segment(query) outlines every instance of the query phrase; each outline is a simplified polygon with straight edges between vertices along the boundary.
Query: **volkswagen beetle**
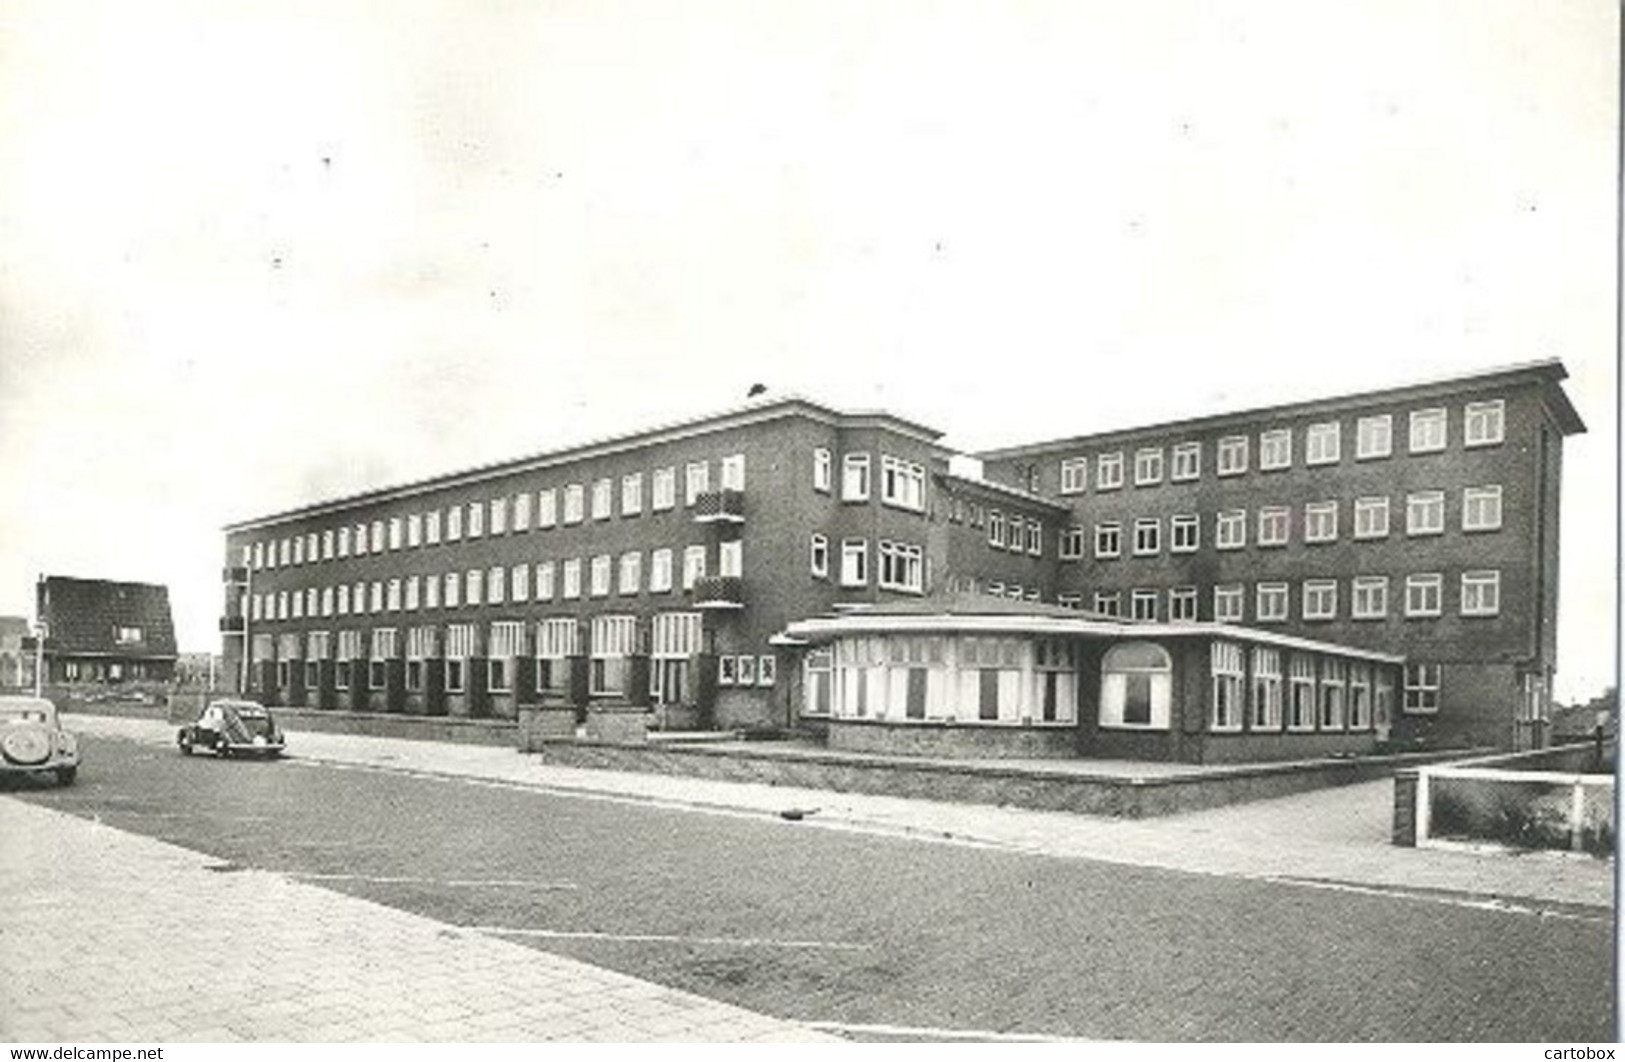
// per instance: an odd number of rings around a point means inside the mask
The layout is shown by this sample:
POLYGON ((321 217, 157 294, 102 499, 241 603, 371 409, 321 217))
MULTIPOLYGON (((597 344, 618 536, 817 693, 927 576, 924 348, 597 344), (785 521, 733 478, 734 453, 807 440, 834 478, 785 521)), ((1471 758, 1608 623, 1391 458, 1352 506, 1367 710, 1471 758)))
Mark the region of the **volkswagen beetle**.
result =
POLYGON ((189 755, 196 749, 209 750, 220 756, 247 755, 279 756, 285 749, 285 739, 271 714, 264 706, 252 701, 227 699, 209 702, 193 723, 181 728, 176 738, 181 753, 189 755))
POLYGON ((20 774, 37 775, 52 773, 61 786, 71 785, 76 777, 80 756, 77 737, 61 727, 56 706, 47 699, 25 696, 0 696, 0 774, 20 774))

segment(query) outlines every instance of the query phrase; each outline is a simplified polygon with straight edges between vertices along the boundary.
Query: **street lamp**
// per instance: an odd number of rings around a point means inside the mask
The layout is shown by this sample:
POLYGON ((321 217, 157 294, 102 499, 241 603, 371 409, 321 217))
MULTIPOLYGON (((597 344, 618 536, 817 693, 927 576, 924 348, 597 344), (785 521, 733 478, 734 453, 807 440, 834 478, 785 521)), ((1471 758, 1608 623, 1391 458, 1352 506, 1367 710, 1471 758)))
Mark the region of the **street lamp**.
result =
POLYGON ((35 685, 34 694, 36 698, 42 697, 43 663, 43 646, 49 630, 47 622, 37 619, 34 626, 35 640, 35 685))

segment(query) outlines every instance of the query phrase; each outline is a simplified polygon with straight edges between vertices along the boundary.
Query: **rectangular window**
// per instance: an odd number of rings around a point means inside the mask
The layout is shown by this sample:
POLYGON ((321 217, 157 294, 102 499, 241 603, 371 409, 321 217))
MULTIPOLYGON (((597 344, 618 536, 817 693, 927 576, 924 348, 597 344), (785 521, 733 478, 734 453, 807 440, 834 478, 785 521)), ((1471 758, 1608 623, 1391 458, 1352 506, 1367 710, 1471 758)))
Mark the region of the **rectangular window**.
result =
POLYGON ((1096 591, 1093 595, 1093 611, 1105 616, 1116 617, 1121 616, 1121 602, 1120 593, 1113 591, 1096 591))
POLYGON ((1304 538, 1306 542, 1319 543, 1335 541, 1338 537, 1338 501, 1323 501, 1306 504, 1305 509, 1304 538))
POLYGON ((641 592, 642 570, 642 554, 639 550, 621 554, 619 565, 618 594, 625 596, 635 595, 641 592))
POLYGON ((732 491, 743 491, 745 487, 745 481, 746 459, 744 454, 734 454, 723 458, 720 463, 720 471, 721 489, 732 491))
POLYGON ((1169 621, 1196 621, 1198 617, 1197 612, 1197 591, 1194 586, 1174 588, 1169 591, 1169 621))
POLYGON ((1499 613, 1500 572, 1496 570, 1464 571, 1461 578, 1460 614, 1464 616, 1493 616, 1499 613))
POLYGON ((470 624, 457 624, 446 627, 444 670, 444 687, 447 693, 463 693, 466 688, 468 659, 474 655, 474 627, 470 624))
POLYGON ((1354 537, 1358 540, 1365 540, 1386 538, 1389 533, 1389 499, 1385 496, 1379 497, 1364 497, 1356 499, 1354 505, 1354 537))
POLYGON ((1188 442, 1175 445, 1172 452, 1172 463, 1170 479, 1176 482, 1196 480, 1200 477, 1201 454, 1201 444, 1197 442, 1188 442))
POLYGON ((690 461, 685 466, 685 504, 690 507, 694 506, 699 496, 709 491, 709 463, 705 461, 690 461))
POLYGON ((1084 548, 1084 529, 1076 527, 1072 527, 1062 532, 1059 546, 1061 559, 1078 559, 1083 556, 1084 548))
POLYGON ((424 515, 424 533, 425 543, 429 545, 438 545, 441 540, 441 515, 439 510, 432 510, 424 515))
POLYGON ((742 576, 743 540, 732 540, 719 543, 718 548, 718 576, 738 578, 742 576))
POLYGON ((321 596, 321 614, 325 617, 331 617, 334 613, 334 597, 335 591, 333 586, 327 586, 322 589, 321 596))
POLYGON ((293 550, 292 562, 295 566, 304 564, 304 538, 302 535, 295 537, 292 541, 292 552, 293 550))
POLYGON ((1164 472, 1164 451, 1160 448, 1143 448, 1136 451, 1134 459, 1134 473, 1136 486, 1156 485, 1162 483, 1164 472))
POLYGON ((1462 517, 1462 531, 1487 531, 1499 529, 1502 525, 1502 489, 1500 485, 1465 488, 1463 492, 1462 517))
POLYGON ((1441 680, 1441 666, 1436 664, 1406 664, 1404 671, 1404 711, 1408 713, 1429 714, 1437 712, 1440 702, 1441 680))
POLYGON ((337 546, 336 553, 339 558, 347 558, 351 552, 351 529, 347 525, 338 529, 337 536, 337 546))
POLYGON ((1123 456, 1121 452, 1099 455, 1097 459, 1096 490, 1110 490, 1119 488, 1123 485, 1124 463, 1123 456))
POLYGON ((604 477, 596 480, 592 483, 591 498, 591 516, 593 520, 608 520, 612 514, 612 495, 613 487, 611 478, 604 477))
POLYGON ((700 545, 686 547, 684 554, 683 587, 687 591, 693 588, 699 580, 705 577, 707 568, 706 559, 707 555, 705 547, 700 545))
POLYGON ((532 496, 528 490, 515 494, 512 500, 513 528, 514 532, 525 532, 530 530, 532 515, 532 496))
POLYGON ((1412 574, 1406 578, 1405 614, 1411 617, 1434 617, 1442 614, 1442 575, 1437 573, 1412 574))
POLYGON ((385 523, 382 519, 371 521, 370 547, 372 554, 378 554, 384 551, 385 545, 385 523))
POLYGON ((544 529, 555 527, 558 522, 558 494, 556 488, 550 488, 539 491, 537 498, 537 527, 544 529))
POLYGON ((527 563, 511 566, 509 576, 512 601, 519 603, 528 602, 530 594, 530 567, 527 563))
POLYGON ((494 536, 507 533, 508 513, 508 500, 505 496, 489 500, 488 504, 489 526, 490 534, 494 536))
POLYGON ((1062 461, 1060 465, 1060 494, 1075 494, 1083 492, 1086 488, 1088 463, 1086 458, 1070 458, 1062 461))
POLYGON ((424 608, 433 609, 440 607, 441 589, 441 582, 439 578, 431 575, 424 577, 423 583, 424 587, 424 608))
POLYGON ((589 690, 592 695, 610 695, 625 691, 628 668, 626 659, 634 650, 636 626, 636 618, 631 616, 596 616, 591 621, 591 654, 589 666, 589 690))
POLYGON ((1222 550, 1232 550, 1244 548, 1246 544, 1246 523, 1247 515, 1245 510, 1234 510, 1219 513, 1216 520, 1215 543, 1216 548, 1222 550))
POLYGON ((673 589, 674 562, 673 551, 669 547, 652 551, 650 561, 650 583, 649 588, 652 593, 667 593, 673 589))
POLYGON ((1097 523, 1094 528, 1094 553, 1097 558, 1115 558, 1121 556, 1122 542, 1121 526, 1117 523, 1097 523))
POLYGON ((1407 498, 1407 534, 1413 536, 1442 534, 1445 528, 1445 494, 1441 491, 1430 491, 1410 494, 1407 498))
POLYGON ((1006 532, 1003 514, 998 510, 989 510, 987 524, 989 545, 998 548, 1003 548, 1006 542, 1006 532))
POLYGON ((850 453, 843 456, 843 468, 842 499, 849 501, 867 501, 870 496, 870 455, 866 453, 850 453))
POLYGON ((1280 651, 1272 648, 1255 647, 1252 651, 1251 726, 1253 730, 1279 730, 1282 724, 1282 680, 1280 651))
POLYGON ((1312 466, 1338 463, 1340 459, 1340 449, 1341 429, 1340 422, 1333 421, 1309 425, 1306 434, 1306 465, 1312 466))
POLYGON ((555 595, 556 566, 554 561, 536 563, 535 574, 536 601, 552 601, 555 595))
POLYGON ((446 510, 446 521, 445 536, 447 542, 461 541, 463 528, 462 521, 462 507, 453 505, 446 510))
POLYGON ((589 592, 592 597, 604 597, 610 593, 611 583, 611 557, 606 554, 593 556, 590 563, 590 577, 589 592))
POLYGON ((563 524, 568 525, 580 524, 585 519, 585 487, 580 484, 568 484, 564 490, 563 513, 563 524))
POLYGON ((1257 544, 1261 547, 1272 547, 1283 546, 1289 541, 1290 509, 1285 507, 1273 506, 1260 509, 1258 519, 1257 544))
POLYGON ((563 561, 562 570, 562 591, 561 595, 564 600, 577 600, 581 598, 582 584, 581 560, 577 557, 563 561))
POLYGON ((1215 642, 1210 645, 1211 707, 1210 723, 1212 729, 1220 731, 1239 730, 1242 724, 1242 694, 1246 677, 1244 652, 1241 646, 1230 642, 1215 642))
POLYGON ((398 578, 391 578, 387 584, 386 608, 391 612, 400 610, 402 602, 402 580, 398 578))
POLYGON ((623 475, 621 483, 621 513, 622 517, 638 515, 642 512, 643 502, 643 476, 641 472, 637 472, 623 475))
POLYGON ((1413 454, 1442 451, 1447 446, 1447 429, 1448 425, 1447 410, 1443 408, 1412 411, 1409 418, 1409 452, 1413 454))
POLYGON ((406 543, 409 548, 416 548, 422 545, 422 513, 412 513, 407 517, 406 528, 406 543))
POLYGON ((1349 667, 1348 706, 1348 729, 1353 730, 1364 730, 1369 728, 1371 723, 1371 669, 1369 664, 1351 663, 1349 667))
POLYGON ((1343 730, 1346 686, 1346 668, 1343 661, 1324 657, 1321 663, 1320 696, 1321 708, 1319 722, 1320 730, 1343 730))
POLYGON ((1466 404, 1464 415, 1464 446, 1477 447, 1500 444, 1504 438, 1504 418, 1505 402, 1500 400, 1466 404))
POLYGON ((1358 576, 1353 579, 1352 588, 1352 614, 1354 619, 1381 619, 1387 616, 1389 580, 1384 576, 1358 576))
POLYGON ((829 563, 830 559, 829 544, 827 537, 820 534, 813 534, 810 538, 810 571, 813 576, 821 578, 827 578, 829 571, 829 563))
POLYGON ((1357 439, 1356 460, 1364 460, 1386 458, 1392 454, 1392 416, 1387 414, 1362 417, 1357 420, 1357 439))
POLYGON ((1157 605, 1159 594, 1155 589, 1133 589, 1130 595, 1130 614, 1132 619, 1146 621, 1155 621, 1157 617, 1157 605))
POLYGON ((1259 622, 1283 622, 1288 619, 1289 605, 1288 585, 1284 583, 1260 583, 1257 587, 1256 617, 1259 622))
POLYGON ((467 514, 466 537, 471 539, 483 536, 485 532, 485 506, 481 503, 476 501, 467 503, 467 514))
POLYGON ((1244 436, 1232 436, 1220 439, 1217 445, 1217 475, 1222 476, 1233 476, 1245 473, 1248 468, 1248 438, 1244 436))
POLYGON ((915 511, 923 511, 924 507, 924 467, 883 454, 881 459, 882 489, 882 501, 887 504, 915 511))
POLYGON ((1244 603, 1244 588, 1239 585, 1215 586, 1213 593, 1214 599, 1214 621, 1219 622, 1234 623, 1243 621, 1244 603))
POLYGON ((383 611, 383 585, 381 581, 374 580, 370 585, 370 612, 375 615, 383 611))
POLYGON ((1146 556, 1158 554, 1161 548, 1161 522, 1159 518, 1140 518, 1136 520, 1134 530, 1134 544, 1133 551, 1136 556, 1146 556))
POLYGON ((336 588, 336 614, 341 616, 348 615, 350 611, 350 587, 347 583, 336 588))
POLYGON ((832 490, 832 457, 830 449, 819 447, 813 450, 813 486, 816 491, 827 493, 832 490))
POLYGON ((676 473, 675 466, 655 470, 652 475, 652 487, 651 510, 655 512, 666 511, 675 507, 675 493, 676 473))
POLYGON ((486 603, 493 605, 503 604, 507 598, 506 575, 506 569, 501 565, 490 567, 486 574, 486 603))
POLYGON ((882 588, 917 593, 923 592, 923 550, 921 546, 880 540, 878 544, 879 584, 882 588))
POLYGON ((844 539, 842 543, 841 582, 842 586, 863 586, 867 584, 868 551, 866 539, 844 539))
POLYGON ((1292 463, 1292 433, 1289 428, 1262 432, 1259 438, 1259 466, 1261 470, 1276 470, 1290 468, 1292 463))
POLYGON ((1337 595, 1338 585, 1335 580, 1305 580, 1302 589, 1302 615, 1304 620, 1324 620, 1337 618, 1337 595))
POLYGON ((472 569, 466 573, 465 582, 465 605, 476 606, 482 603, 484 596, 484 574, 482 570, 472 569))
POLYGON ((387 663, 396 658, 397 642, 395 629, 375 629, 371 632, 372 638, 369 673, 369 687, 374 690, 380 690, 387 687, 387 663))
POLYGON ((488 638, 488 689, 494 692, 510 692, 513 687, 513 661, 525 653, 525 628, 522 622, 503 621, 491 623, 488 638))
POLYGON ((1314 658, 1306 654, 1294 653, 1290 659, 1290 682, 1287 724, 1289 730, 1312 730, 1315 723, 1315 714, 1317 677, 1314 658))

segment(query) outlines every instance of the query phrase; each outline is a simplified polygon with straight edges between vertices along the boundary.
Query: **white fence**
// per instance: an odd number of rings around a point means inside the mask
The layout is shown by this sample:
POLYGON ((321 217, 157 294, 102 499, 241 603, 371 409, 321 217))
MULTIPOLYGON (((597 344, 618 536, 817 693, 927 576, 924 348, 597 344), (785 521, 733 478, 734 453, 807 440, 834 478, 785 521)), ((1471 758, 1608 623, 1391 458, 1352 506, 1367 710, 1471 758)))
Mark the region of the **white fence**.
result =
POLYGON ((1443 847, 1491 843, 1523 848, 1583 851, 1599 856, 1613 855, 1615 840, 1615 781, 1612 775, 1546 771, 1523 771, 1471 766, 1437 766, 1419 770, 1415 799, 1415 843, 1419 846, 1443 847))

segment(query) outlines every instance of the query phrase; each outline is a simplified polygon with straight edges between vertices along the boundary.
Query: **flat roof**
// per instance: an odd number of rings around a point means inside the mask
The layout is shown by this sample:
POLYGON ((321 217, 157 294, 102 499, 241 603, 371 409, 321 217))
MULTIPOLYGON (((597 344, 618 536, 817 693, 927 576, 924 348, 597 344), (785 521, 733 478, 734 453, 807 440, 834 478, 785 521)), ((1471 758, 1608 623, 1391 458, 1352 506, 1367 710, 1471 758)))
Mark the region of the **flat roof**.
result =
POLYGON ((1465 388, 1485 388, 1522 379, 1546 385, 1544 395, 1550 413, 1564 434, 1580 434, 1587 429, 1559 383, 1569 375, 1559 359, 1547 359, 1418 380, 1378 389, 1332 395, 1191 418, 1181 418, 1148 425, 1128 426, 981 451, 971 455, 985 461, 1034 454, 1178 430, 1196 431, 1261 417, 1333 411, 1363 405, 1379 398, 1394 401, 1425 398, 1465 388))
POLYGON ((1037 508, 1046 509, 1058 513, 1070 513, 1070 507, 1054 499, 1044 497, 984 479, 969 477, 952 473, 939 473, 936 478, 951 487, 968 487, 996 497, 1012 499, 1037 508))

